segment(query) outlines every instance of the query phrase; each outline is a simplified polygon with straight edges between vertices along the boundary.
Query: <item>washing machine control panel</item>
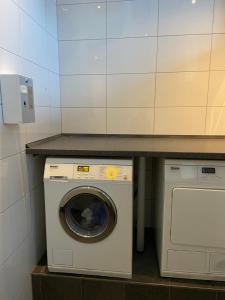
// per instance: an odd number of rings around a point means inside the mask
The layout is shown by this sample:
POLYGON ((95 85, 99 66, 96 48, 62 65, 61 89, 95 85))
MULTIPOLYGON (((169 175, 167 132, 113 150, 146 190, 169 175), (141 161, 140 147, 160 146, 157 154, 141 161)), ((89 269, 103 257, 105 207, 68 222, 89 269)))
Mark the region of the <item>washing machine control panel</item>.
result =
POLYGON ((95 180, 126 181, 132 181, 132 168, 131 166, 109 165, 90 165, 74 164, 74 174, 73 178, 75 179, 90 180, 95 180))

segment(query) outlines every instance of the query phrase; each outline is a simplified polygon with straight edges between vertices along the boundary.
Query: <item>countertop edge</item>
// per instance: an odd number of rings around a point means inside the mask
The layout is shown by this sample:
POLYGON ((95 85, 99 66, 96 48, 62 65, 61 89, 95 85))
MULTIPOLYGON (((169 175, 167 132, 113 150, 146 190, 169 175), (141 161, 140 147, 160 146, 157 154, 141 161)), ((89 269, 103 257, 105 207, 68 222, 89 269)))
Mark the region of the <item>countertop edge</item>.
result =
POLYGON ((88 134, 60 134, 49 137, 26 144, 26 153, 45 157, 50 156, 69 156, 116 157, 154 157, 175 158, 212 159, 225 160, 225 136, 172 136, 153 135, 149 136, 145 135, 122 135, 88 134), (193 149, 189 146, 185 150, 185 147, 176 147, 176 144, 165 149, 158 147, 158 150, 152 149, 151 142, 157 144, 157 138, 160 144, 165 137, 165 142, 169 143, 174 140, 176 142, 183 142, 188 143, 189 139, 191 144, 193 141, 193 149), (91 144, 93 141, 97 143, 102 142, 102 148, 99 146, 95 148, 91 147, 88 149, 89 145, 84 143, 83 147, 76 147, 76 144, 71 146, 64 147, 65 141, 60 140, 60 138, 68 137, 68 140, 77 140, 82 146, 83 138, 87 142, 90 136, 91 144), (113 142, 113 138, 121 141, 124 137, 124 145, 127 141, 127 147, 122 147, 115 150, 106 145, 113 142), (132 149, 132 143, 135 144, 139 138, 145 142, 149 140, 150 145, 149 148, 137 149, 134 145, 132 149), (56 146, 48 147, 48 142, 54 141, 56 139, 56 146), (208 148, 204 146, 209 143, 215 143, 216 147, 208 148), (199 142, 204 144, 202 146, 194 147, 194 145, 199 142), (57 146, 57 138, 59 140, 57 146))

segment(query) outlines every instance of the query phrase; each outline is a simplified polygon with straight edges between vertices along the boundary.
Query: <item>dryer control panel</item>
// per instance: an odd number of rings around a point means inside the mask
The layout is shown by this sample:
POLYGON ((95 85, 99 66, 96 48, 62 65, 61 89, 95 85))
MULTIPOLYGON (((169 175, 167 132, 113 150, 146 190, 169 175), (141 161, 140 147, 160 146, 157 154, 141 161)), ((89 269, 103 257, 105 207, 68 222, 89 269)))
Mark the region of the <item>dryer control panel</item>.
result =
POLYGON ((86 180, 115 181, 132 182, 132 166, 112 165, 99 165, 89 164, 91 165, 85 164, 55 164, 49 163, 51 164, 46 164, 45 169, 45 179, 48 179, 56 181, 63 181, 71 179, 78 180, 86 180))
POLYGON ((224 187, 225 183, 225 163, 218 161, 188 161, 184 160, 182 164, 169 164, 171 161, 165 166, 166 180, 167 184, 187 186, 200 186, 202 187, 207 186, 207 188, 212 187, 224 187))

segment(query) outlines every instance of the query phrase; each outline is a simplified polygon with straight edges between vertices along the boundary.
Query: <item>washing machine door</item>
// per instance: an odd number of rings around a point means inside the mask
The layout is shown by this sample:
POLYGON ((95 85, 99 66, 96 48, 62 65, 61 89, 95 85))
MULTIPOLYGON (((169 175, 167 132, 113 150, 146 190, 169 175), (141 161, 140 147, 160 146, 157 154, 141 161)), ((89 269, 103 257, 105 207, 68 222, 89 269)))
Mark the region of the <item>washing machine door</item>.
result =
POLYGON ((104 239, 110 235, 116 225, 117 219, 117 213, 116 208, 111 198, 106 193, 99 189, 94 187, 87 186, 83 186, 74 189, 68 192, 63 198, 60 204, 59 214, 61 223, 66 233, 76 240, 85 243, 95 243, 104 239))

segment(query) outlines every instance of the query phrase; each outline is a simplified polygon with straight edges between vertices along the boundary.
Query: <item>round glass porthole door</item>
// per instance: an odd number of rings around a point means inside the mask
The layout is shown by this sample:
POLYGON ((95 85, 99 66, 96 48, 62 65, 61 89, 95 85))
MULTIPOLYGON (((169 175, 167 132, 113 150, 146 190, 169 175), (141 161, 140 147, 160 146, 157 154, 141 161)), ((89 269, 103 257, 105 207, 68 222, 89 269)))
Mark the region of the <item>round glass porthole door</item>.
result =
POLYGON ((82 187, 76 188, 67 193, 63 198, 60 204, 60 212, 59 210, 61 224, 66 232, 73 238, 81 242, 88 243, 94 243, 104 239, 112 232, 116 224, 117 219, 117 215, 116 208, 111 198, 104 192, 97 188, 93 187, 86 187, 82 187))

